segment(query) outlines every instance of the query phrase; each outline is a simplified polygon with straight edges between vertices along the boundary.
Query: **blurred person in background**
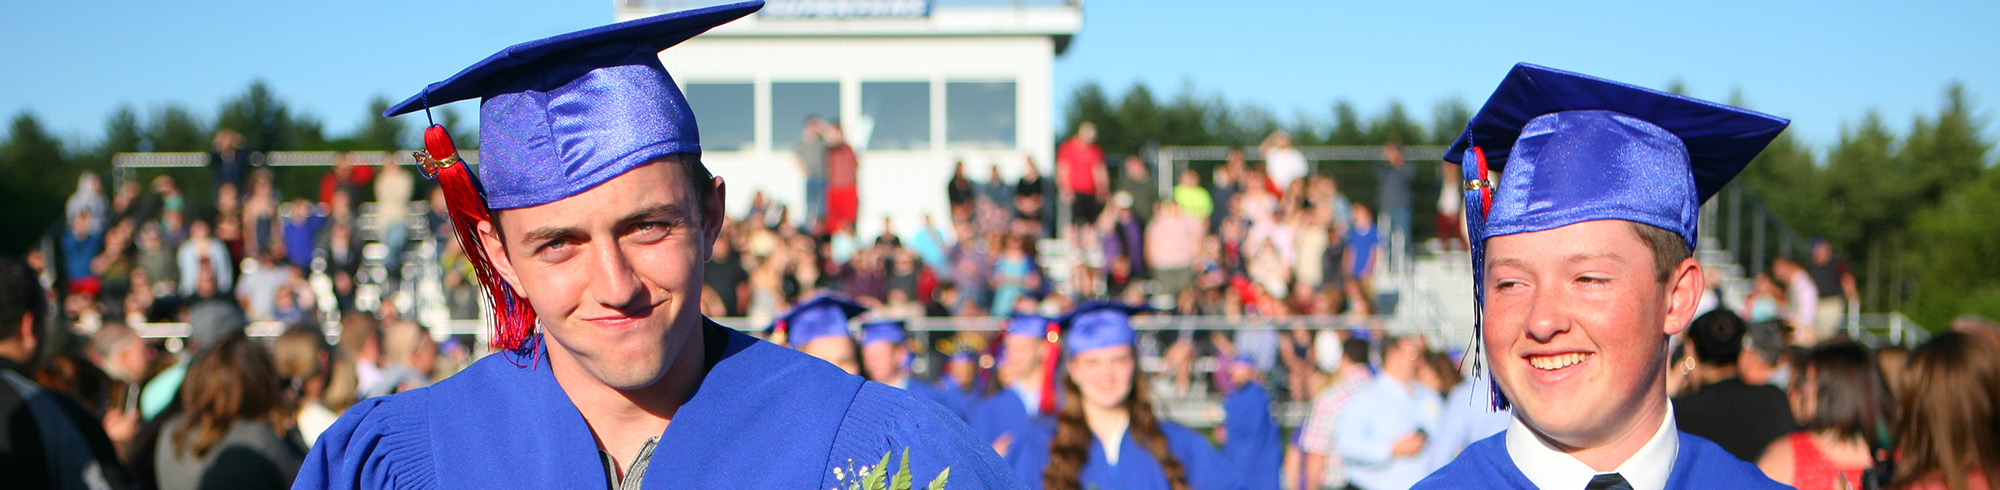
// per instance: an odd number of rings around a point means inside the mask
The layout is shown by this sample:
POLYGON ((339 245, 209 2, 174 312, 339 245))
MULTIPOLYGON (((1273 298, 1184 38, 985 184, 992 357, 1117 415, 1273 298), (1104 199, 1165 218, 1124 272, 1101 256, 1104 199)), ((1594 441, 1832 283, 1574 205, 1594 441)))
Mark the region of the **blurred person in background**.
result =
POLYGON ((1078 490, 1088 488, 1115 488, 1141 490, 1218 490, 1243 488, 1239 471, 1200 434, 1160 417, 1138 368, 1138 356, 1129 315, 1143 308, 1095 302, 1083 304, 1062 319, 1061 343, 1068 361, 1059 381, 1067 403, 1042 405, 1054 409, 1053 424, 1042 422, 1020 432, 1018 441, 1004 453, 1027 488, 1047 490, 1078 490))
POLYGON ((1787 295, 1785 303, 1787 307, 1781 316, 1793 329, 1792 343, 1796 345, 1813 345, 1825 335, 1831 333, 1819 331, 1817 317, 1819 292, 1809 272, 1797 262, 1787 257, 1779 257, 1773 260, 1771 271, 1774 278, 1779 281, 1787 295))
POLYGON ((1428 364, 1424 338, 1412 335, 1385 335, 1380 345, 1381 371, 1373 382, 1356 393, 1339 416, 1334 448, 1343 461, 1350 485, 1363 490, 1399 490, 1409 488, 1437 468, 1432 460, 1426 457, 1430 434, 1438 434, 1438 418, 1441 414, 1443 401, 1437 391, 1418 381, 1418 373, 1428 364))
POLYGON ((1786 343, 1784 331, 1787 326, 1781 322, 1769 321, 1749 324, 1745 333, 1742 351, 1737 364, 1738 374, 1745 383, 1753 385, 1768 385, 1783 390, 1787 389, 1795 373, 1788 351, 1792 346, 1786 343))
POLYGON ((1724 308, 1696 317, 1688 329, 1688 343, 1699 363, 1699 390, 1673 400, 1674 414, 1679 430, 1711 440, 1740 460, 1754 462, 1771 441, 1797 429, 1784 390, 1765 385, 1747 383, 1739 374, 1737 366, 1743 350, 1746 325, 1739 317, 1724 308))
POLYGON ((96 221, 94 215, 87 213, 79 213, 69 218, 67 230, 61 235, 58 245, 63 258, 62 263, 62 276, 69 286, 71 292, 90 290, 96 289, 100 281, 91 267, 92 263, 105 249, 105 234, 102 229, 102 224, 96 221))
POLYGON ((1373 372, 1369 365, 1370 347, 1368 340, 1357 337, 1349 337, 1341 342, 1339 367, 1332 372, 1334 379, 1313 398, 1311 410, 1298 435, 1298 444, 1303 455, 1304 483, 1300 488, 1313 489, 1331 488, 1342 489, 1350 487, 1345 464, 1335 449, 1340 417, 1356 393, 1372 384, 1373 372))
MULTIPOLYGON (((1495 409, 1489 376, 1461 376, 1456 364, 1445 353, 1432 353, 1432 369, 1441 374, 1438 381, 1452 383, 1440 393, 1445 393, 1445 402, 1437 433, 1428 441, 1436 465, 1443 466, 1475 442, 1506 430, 1512 419, 1511 409, 1495 409)), ((1468 359, 1464 364, 1468 370, 1475 365, 1482 367, 1491 366, 1490 361, 1476 361, 1468 359)), ((1467 352, 1467 356, 1481 355, 1483 352, 1467 352)))
POLYGON ((1214 212, 1215 203, 1207 188, 1202 186, 1200 175, 1195 169, 1189 168, 1181 172, 1175 186, 1172 190, 1171 201, 1177 204, 1182 212, 1191 217, 1204 223, 1210 218, 1210 214, 1214 212))
POLYGON ((384 376, 384 359, 381 322, 374 316, 358 312, 347 312, 340 317, 341 333, 338 346, 345 358, 352 360, 355 365, 358 387, 365 391, 375 386, 384 376))
POLYGON ((102 408, 104 429, 122 456, 129 454, 129 445, 139 428, 139 413, 138 406, 140 389, 153 374, 157 354, 153 347, 138 336, 137 332, 122 323, 109 323, 92 335, 89 352, 92 362, 115 381, 108 398, 109 404, 102 408))
POLYGON ((1804 264, 1804 268, 1814 285, 1818 295, 1814 304, 1814 330, 1829 336, 1839 328, 1847 313, 1847 306, 1856 302, 1859 298, 1855 279, 1846 262, 1835 258, 1832 246, 1823 236, 1812 239, 1808 264, 1804 264))
POLYGON ((180 245, 177 257, 180 274, 181 296, 205 296, 233 291, 235 269, 229 253, 223 243, 213 237, 209 223, 195 220, 188 228, 187 238, 180 245), (214 281, 215 291, 197 295, 197 281, 205 274, 214 281))
POLYGON ((274 186, 272 171, 268 168, 258 168, 252 172, 241 204, 242 226, 245 231, 245 251, 248 255, 256 256, 268 253, 282 254, 286 251, 282 237, 282 225, 278 217, 282 200, 274 186))
POLYGON ((1382 147, 1383 161, 1374 168, 1378 186, 1377 198, 1382 226, 1386 232, 1381 239, 1391 248, 1387 250, 1393 258, 1406 257, 1412 246, 1412 206, 1415 191, 1413 185, 1417 170, 1406 161, 1401 141, 1391 140, 1382 147))
POLYGON ((1158 182, 1154 179, 1149 165, 1139 154, 1127 155, 1113 189, 1114 194, 1121 193, 1131 196, 1130 207, 1140 223, 1151 223, 1157 206, 1161 199, 1158 182))
POLYGON ((908 333, 903 320, 878 320, 862 324, 861 357, 865 375, 869 380, 906 390, 920 398, 933 402, 945 408, 963 420, 966 409, 964 399, 958 396, 953 387, 942 386, 918 378, 910 371, 909 366, 912 356, 907 344, 908 333))
MULTIPOLYGON (((1261 374, 1249 359, 1240 357, 1224 361, 1218 375, 1224 398, 1222 402, 1224 413, 1223 425, 1215 437, 1221 441, 1223 455, 1238 472, 1244 490, 1278 490, 1281 486, 1285 447, 1280 428, 1272 413, 1272 395, 1260 383, 1261 374)), ((1143 377, 1134 381, 1141 383, 1148 382, 1143 377)))
MULTIPOLYGON (((1290 134, 1286 131, 1280 130, 1270 133, 1261 143, 1259 149, 1264 159, 1265 173, 1277 189, 1288 189, 1293 181, 1306 177, 1310 172, 1309 165, 1304 156, 1293 144, 1290 134)), ((1252 181, 1248 184, 1254 186, 1263 185, 1264 183, 1252 181)))
POLYGON ((1047 238, 1054 227, 1052 218, 1046 198, 1047 188, 1049 182, 1042 177, 1038 165, 1032 157, 1028 157, 1023 166, 1022 175, 1016 182, 1013 194, 1014 198, 1015 223, 1014 232, 1018 234, 1028 234, 1037 238, 1047 238))
POLYGON ((818 226, 824 218, 827 211, 826 202, 828 166, 828 150, 831 145, 827 138, 826 121, 817 114, 807 115, 799 140, 794 147, 805 183, 804 222, 808 228, 818 226))
POLYGON ((1902 416, 1895 432, 1897 461, 1891 488, 1927 490, 2000 489, 2000 348, 1965 333, 1951 332, 1936 336, 1911 353, 1904 383, 1905 392, 1898 397, 1898 407, 1902 416))
POLYGON ((291 413, 282 406, 283 397, 275 364, 266 348, 239 332, 224 335, 203 354, 195 359, 180 394, 182 413, 167 420, 154 457, 159 486, 163 490, 196 489, 281 489, 290 487, 303 459, 302 449, 287 441, 280 435, 291 427, 291 413))
MULTIPOLYGON (((846 141, 841 124, 834 122, 824 125, 823 136, 826 143, 824 162, 824 207, 826 232, 830 233, 855 227, 858 219, 859 203, 858 189, 859 165, 856 150, 846 141)), ((892 233, 894 229, 885 229, 883 233, 892 233)))
POLYGON ((1097 129, 1093 123, 1087 121, 1079 124, 1071 137, 1058 148, 1056 156, 1056 182, 1061 202, 1070 208, 1071 240, 1075 240, 1083 234, 1081 230, 1074 229, 1087 227, 1094 223, 1101 212, 1110 190, 1107 167, 1103 153, 1096 143, 1097 129))
POLYGON ((413 321, 399 320, 387 324, 381 334, 381 357, 384 362, 382 376, 375 384, 363 386, 362 399, 390 395, 430 385, 438 356, 437 345, 424 327, 413 321))
POLYGON ((801 303, 783 315, 774 323, 769 340, 823 360, 851 374, 861 374, 860 350, 848 324, 854 318, 868 311, 866 307, 841 297, 830 295, 822 295, 801 303))
POLYGON ((379 241, 388 248, 383 261, 387 272, 387 283, 391 289, 403 279, 404 252, 409 242, 408 231, 408 220, 411 215, 410 204, 414 196, 415 180, 412 172, 402 166, 396 153, 390 152, 383 157, 379 171, 372 184, 376 206, 375 225, 379 241))
POLYGON ((101 420, 72 398, 45 388, 29 379, 39 367, 33 364, 44 339, 42 327, 50 314, 42 288, 30 268, 10 258, 0 258, 0 419, 8 422, 0 425, 0 474, 6 486, 24 488, 53 488, 70 489, 123 487, 131 484, 112 441, 107 436, 101 420))
POLYGON ((93 224, 98 228, 90 231, 101 231, 105 225, 110 212, 109 206, 105 196, 101 179, 96 172, 86 171, 79 175, 77 187, 65 204, 65 214, 66 222, 74 223, 77 215, 89 215, 93 224))
POLYGON ((232 185, 241 190, 254 164, 251 149, 246 146, 243 135, 231 129, 220 129, 213 135, 210 148, 207 153, 207 165, 212 174, 216 188, 220 189, 225 185, 232 185))
POLYGON ((334 352, 319 329, 307 327, 292 327, 276 338, 271 349, 275 367, 293 401, 292 427, 302 447, 310 448, 321 434, 337 420, 339 413, 328 406, 326 398, 333 371, 334 352))
MULTIPOLYGON (((1029 428, 1040 406, 1045 376, 1043 370, 1046 336, 1053 319, 1025 313, 1016 313, 1008 318, 999 342, 995 371, 997 390, 970 411, 969 425, 980 439, 992 445, 999 454, 1005 455, 1023 431, 1029 428)), ((1020 475, 1025 480, 1033 479, 1034 475, 1020 475)))
POLYGON ((1812 350, 1802 365, 1801 376, 1788 392, 1792 412, 1803 429, 1775 440, 1765 449, 1758 462, 1760 468, 1775 481, 1804 490, 1826 490, 1872 488, 1887 479, 1869 470, 1887 456, 1888 430, 1897 420, 1894 404, 1867 348, 1856 344, 1842 341, 1825 344, 1812 350))

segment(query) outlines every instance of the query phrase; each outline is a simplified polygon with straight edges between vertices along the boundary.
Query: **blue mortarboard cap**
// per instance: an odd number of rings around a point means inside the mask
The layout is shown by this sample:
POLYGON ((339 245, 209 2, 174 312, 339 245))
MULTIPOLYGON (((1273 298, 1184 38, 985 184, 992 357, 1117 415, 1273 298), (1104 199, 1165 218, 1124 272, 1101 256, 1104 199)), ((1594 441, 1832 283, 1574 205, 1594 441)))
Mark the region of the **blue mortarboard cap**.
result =
POLYGON ((386 110, 386 118, 460 100, 481 98, 481 161, 477 168, 490 209, 523 208, 554 202, 588 190, 630 170, 667 155, 701 153, 694 113, 658 58, 660 51, 760 9, 762 0, 664 14, 523 43, 502 50, 386 110))
MULTIPOLYGON (((1550 229, 1589 220, 1616 219, 1644 223, 1678 233, 1693 249, 1699 205, 1730 181, 1790 123, 1787 119, 1594 77, 1524 63, 1515 66, 1445 155, 1448 161, 1473 164, 1472 147, 1482 149, 1489 171, 1505 174, 1495 189, 1480 239, 1550 229)), ((1467 182, 1486 179, 1474 165, 1464 165, 1467 182)))
MULTIPOLYGON (((1484 241, 1491 237, 1547 230, 1587 221, 1614 219, 1650 225, 1679 234, 1692 252, 1695 245, 1700 205, 1729 182, 1789 124, 1788 120, 1751 111, 1585 75, 1524 63, 1515 65, 1444 156, 1446 160, 1462 164, 1476 299, 1483 304, 1484 241), (1482 169, 1501 175, 1496 185, 1482 169)), ((1495 388, 1495 406, 1507 405, 1495 388)))
POLYGON ((879 342, 900 343, 906 339, 907 335, 905 321, 894 319, 867 321, 861 327, 863 345, 879 342))
POLYGON ((846 299, 835 296, 828 295, 817 297, 800 304, 779 318, 778 323, 786 332, 786 343, 793 348, 823 337, 850 335, 848 324, 850 319, 866 311, 867 308, 846 299))
POLYGON ((1131 322, 1131 315, 1149 310, 1143 307, 1103 301, 1091 301, 1081 305, 1061 319, 1063 330, 1063 341, 1068 352, 1072 354, 1103 348, 1128 345, 1133 343, 1135 335, 1131 322))
POLYGON ((1014 314, 1009 317, 1006 329, 1006 335, 1032 337, 1037 339, 1046 337, 1048 327, 1056 319, 1030 314, 1014 314))

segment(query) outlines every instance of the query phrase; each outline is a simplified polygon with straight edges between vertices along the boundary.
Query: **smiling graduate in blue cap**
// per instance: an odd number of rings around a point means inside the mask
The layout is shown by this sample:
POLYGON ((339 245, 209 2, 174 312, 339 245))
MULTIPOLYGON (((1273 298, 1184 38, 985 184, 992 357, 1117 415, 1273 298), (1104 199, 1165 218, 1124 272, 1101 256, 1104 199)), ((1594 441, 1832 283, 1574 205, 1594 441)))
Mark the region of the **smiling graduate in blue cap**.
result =
POLYGON ((1154 408, 1144 379, 1140 375, 1130 316, 1146 308, 1092 300, 1081 305, 1061 319, 1057 334, 1067 361, 1067 372, 1059 375, 1066 398, 1053 419, 1044 419, 1022 434, 1006 454, 1017 475, 1033 489, 1064 490, 1091 488, 1138 490, 1163 490, 1185 488, 1200 490, 1226 490, 1243 488, 1237 469, 1201 435, 1174 422, 1161 419, 1154 408))
POLYGON ((1463 168, 1479 316, 1479 338, 1496 391, 1495 406, 1513 406, 1514 421, 1506 431, 1473 444, 1414 488, 1672 489, 1687 488, 1785 488, 1709 441, 1677 431, 1665 389, 1666 343, 1691 322, 1706 279, 1693 255, 1700 204, 1720 190, 1789 124, 1786 119, 1551 68, 1522 64, 1514 67, 1446 155, 1463 168))
POLYGON ((1017 488, 1002 462, 947 411, 910 394, 842 372, 829 364, 716 324, 699 314, 703 270, 723 222, 724 183, 704 168, 692 110, 657 57, 662 49, 760 9, 760 1, 671 13, 534 41, 507 48, 390 109, 385 116, 426 110, 435 105, 479 97, 484 145, 476 176, 457 155, 442 127, 427 128, 422 171, 443 186, 457 233, 496 309, 496 353, 435 386, 357 403, 318 439, 293 486, 303 488, 846 488, 865 465, 873 476, 899 472, 919 486, 942 479, 951 488, 1017 488), (878 461, 907 459, 907 469, 878 461))

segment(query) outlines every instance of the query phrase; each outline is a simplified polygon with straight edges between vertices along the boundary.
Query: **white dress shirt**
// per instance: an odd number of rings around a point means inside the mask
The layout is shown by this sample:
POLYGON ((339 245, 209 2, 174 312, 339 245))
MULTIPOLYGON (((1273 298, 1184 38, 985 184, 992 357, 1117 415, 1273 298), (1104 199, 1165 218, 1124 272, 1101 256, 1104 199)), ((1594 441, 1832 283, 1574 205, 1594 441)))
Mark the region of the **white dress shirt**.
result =
MULTIPOLYGON (((1585 488, 1592 478, 1600 473, 1568 454, 1550 445, 1532 433, 1517 417, 1506 432, 1505 443, 1510 458, 1525 476, 1539 488, 1550 490, 1580 490, 1585 488)), ((1634 490, 1664 490, 1678 454, 1679 439, 1672 406, 1670 402, 1664 414, 1665 419, 1651 439, 1632 456, 1613 471, 1623 477, 1634 490)))

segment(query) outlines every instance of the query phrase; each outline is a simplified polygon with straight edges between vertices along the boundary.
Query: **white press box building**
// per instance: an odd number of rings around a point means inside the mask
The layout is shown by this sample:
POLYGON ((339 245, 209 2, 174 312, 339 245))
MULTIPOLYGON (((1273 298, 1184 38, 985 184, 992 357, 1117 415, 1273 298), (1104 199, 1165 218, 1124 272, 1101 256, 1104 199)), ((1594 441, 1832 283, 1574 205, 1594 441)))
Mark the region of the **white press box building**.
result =
MULTIPOLYGON (((955 162, 964 161, 972 180, 984 182, 996 163, 1010 179, 1031 159, 1049 176, 1057 139, 1051 66, 1083 24, 1079 0, 771 0, 761 12, 715 29, 662 53, 662 60, 693 106, 700 126, 705 162, 729 183, 728 210, 739 217, 756 191, 790 207, 796 220, 803 217, 804 177, 794 150, 808 115, 839 121, 859 156, 858 237, 880 234, 883 217, 892 217, 899 234, 913 233, 925 213, 933 216, 941 230, 950 233, 945 188, 955 162)), ((614 0, 619 21, 720 3, 724 0, 614 0)))

